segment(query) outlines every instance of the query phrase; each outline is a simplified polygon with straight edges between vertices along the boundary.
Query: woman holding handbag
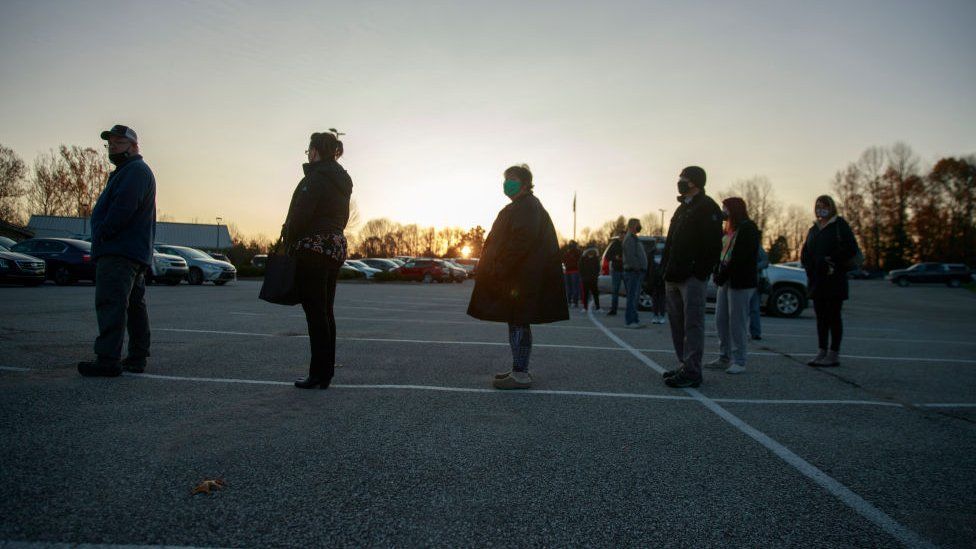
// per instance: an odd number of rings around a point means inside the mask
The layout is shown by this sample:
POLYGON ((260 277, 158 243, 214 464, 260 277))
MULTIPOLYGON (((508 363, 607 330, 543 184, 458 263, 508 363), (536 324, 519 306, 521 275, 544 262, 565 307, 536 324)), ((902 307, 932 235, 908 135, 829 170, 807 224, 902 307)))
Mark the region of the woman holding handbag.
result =
POLYGON ((339 270, 346 258, 347 242, 343 233, 349 218, 352 183, 351 178, 337 160, 342 154, 342 144, 334 134, 324 132, 311 134, 307 153, 308 162, 303 167, 305 175, 294 191, 282 233, 283 244, 288 253, 294 254, 296 263, 295 276, 295 287, 307 321, 311 353, 308 376, 295 382, 296 387, 304 389, 316 388, 327 389, 334 374, 336 329, 333 307, 339 270))
POLYGON ((861 255, 850 225, 839 215, 834 201, 828 194, 816 198, 815 207, 816 221, 809 230, 801 255, 802 264, 807 273, 809 293, 813 300, 817 323, 819 353, 808 365, 818 367, 828 367, 839 366, 839 353, 843 329, 841 311, 843 302, 849 298, 848 271, 852 269, 850 263, 861 255))
POLYGON ((729 197, 722 202, 723 214, 726 219, 723 237, 723 250, 713 279, 717 287, 715 321, 720 344, 720 356, 705 366, 725 369, 726 373, 737 374, 745 371, 750 303, 751 297, 756 290, 758 279, 757 265, 760 242, 760 230, 748 216, 746 203, 740 197, 729 197))

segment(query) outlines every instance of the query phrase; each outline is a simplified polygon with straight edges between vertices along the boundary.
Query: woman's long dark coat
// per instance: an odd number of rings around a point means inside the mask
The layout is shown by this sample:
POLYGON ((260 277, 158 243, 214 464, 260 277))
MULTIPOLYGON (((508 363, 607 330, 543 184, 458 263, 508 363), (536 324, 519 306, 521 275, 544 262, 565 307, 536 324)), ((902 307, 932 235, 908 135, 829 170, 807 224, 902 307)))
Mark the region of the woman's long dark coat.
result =
POLYGON ((849 296, 849 284, 845 264, 857 255, 859 249, 851 227, 841 216, 822 228, 815 222, 809 231, 801 255, 802 264, 807 273, 810 298, 816 300, 847 300, 849 296))
POLYGON ((493 224, 485 243, 477 269, 477 278, 467 312, 471 316, 482 320, 520 324, 550 323, 569 319, 569 315, 557 237, 550 217, 538 199, 531 193, 518 198, 501 210, 493 224))

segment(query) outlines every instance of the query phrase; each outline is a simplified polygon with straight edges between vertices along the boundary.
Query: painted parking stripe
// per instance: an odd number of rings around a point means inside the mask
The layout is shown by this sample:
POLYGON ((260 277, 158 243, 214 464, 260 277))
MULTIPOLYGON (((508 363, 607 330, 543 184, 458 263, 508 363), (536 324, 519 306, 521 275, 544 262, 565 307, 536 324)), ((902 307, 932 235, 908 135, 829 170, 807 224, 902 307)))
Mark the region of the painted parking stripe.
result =
MULTIPOLYGON (((904 526, 857 494, 764 433, 753 427, 721 406, 715 401, 694 388, 684 388, 684 392, 690 395, 711 411, 763 446, 799 472, 829 492, 855 511, 882 529, 903 544, 913 547, 935 547, 915 532, 904 526)), ((665 369, 618 337, 591 314, 590 318, 593 323, 602 329, 605 335, 648 367, 658 373, 663 373, 665 369)))
POLYGON ((0 370, 4 371, 23 372, 31 371, 31 368, 16 367, 4 366, 0 366, 0 370))
MULTIPOLYGON (((413 339, 337 337, 337 340, 372 342, 459 345, 509 346, 508 342, 455 341, 445 340, 423 340, 413 339)), ((152 328, 158 332, 196 333, 205 334, 253 336, 258 337, 291 337, 308 338, 307 334, 281 334, 192 329, 162 328, 152 328)), ((976 360, 968 359, 877 356, 849 355, 843 354, 840 359, 856 359, 917 362, 968 363, 976 364, 976 360)), ((578 345, 546 344, 534 344, 533 347, 626 352, 626 350, 618 347, 578 345)), ((638 348, 637 351, 650 353, 671 354, 675 352, 671 349, 638 348)), ((749 352, 753 356, 783 357, 784 353, 759 352, 749 352)), ((812 357, 816 355, 809 353, 785 353, 789 356, 798 357, 812 357)), ((718 353, 705 353, 711 355, 718 353)))

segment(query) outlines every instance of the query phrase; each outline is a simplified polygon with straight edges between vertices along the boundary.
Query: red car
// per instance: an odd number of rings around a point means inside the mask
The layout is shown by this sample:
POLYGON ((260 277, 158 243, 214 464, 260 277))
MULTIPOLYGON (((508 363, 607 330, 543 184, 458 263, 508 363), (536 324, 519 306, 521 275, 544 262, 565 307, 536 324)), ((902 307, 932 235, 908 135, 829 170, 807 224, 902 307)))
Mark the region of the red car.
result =
POLYGON ((422 281, 426 283, 435 282, 450 282, 452 278, 451 269, 438 260, 426 258, 413 258, 408 261, 402 266, 395 270, 403 279, 422 281))

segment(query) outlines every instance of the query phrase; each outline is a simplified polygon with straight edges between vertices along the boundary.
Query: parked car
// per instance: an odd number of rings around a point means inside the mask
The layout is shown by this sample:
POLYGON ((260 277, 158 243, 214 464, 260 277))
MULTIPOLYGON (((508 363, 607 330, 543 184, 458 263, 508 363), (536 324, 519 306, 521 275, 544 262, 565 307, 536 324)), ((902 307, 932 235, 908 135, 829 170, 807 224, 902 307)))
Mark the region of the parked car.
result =
POLYGON ((257 254, 252 257, 250 262, 253 267, 260 268, 265 268, 267 263, 267 258, 268 258, 267 254, 257 254))
POLYGON ((479 260, 478 258, 460 258, 453 261, 467 271, 469 278, 474 278, 476 275, 477 267, 479 260))
POLYGON ((374 268, 358 260, 346 260, 344 263, 345 266, 353 268, 363 273, 367 279, 371 279, 376 274, 383 271, 379 269, 374 268))
POLYGON ((461 283, 468 278, 468 272, 462 267, 450 259, 440 259, 439 261, 445 265, 451 272, 451 277, 454 282, 461 283))
POLYGON ((161 282, 172 286, 177 285, 188 276, 189 269, 187 262, 181 257, 177 255, 164 254, 159 252, 154 251, 153 256, 153 263, 148 277, 147 275, 147 283, 161 282))
MULTIPOLYGON (((638 236, 639 240, 644 247, 648 257, 652 257, 652 253, 654 253, 656 264, 659 264, 666 240, 665 237, 657 236, 638 236)), ((610 260, 607 256, 608 246, 603 252, 601 260, 601 270, 598 279, 598 289, 601 294, 610 294, 612 287, 612 277, 610 273, 610 260)), ((645 280, 638 298, 638 310, 646 311, 651 309, 653 302, 650 294, 649 281, 645 280)), ((626 290, 625 285, 621 283, 619 291, 619 295, 626 296, 626 290)), ((619 237, 612 237, 610 242, 611 244, 619 237)))
POLYGON ((170 245, 158 244, 154 247, 157 252, 165 254, 178 256, 184 259, 188 266, 187 281, 192 285, 201 285, 207 280, 219 286, 236 279, 236 268, 230 263, 214 259, 204 252, 193 248, 170 245))
POLYGON ((46 279, 45 262, 38 258, 23 254, 10 251, 6 246, 0 244, 0 282, 21 284, 27 286, 34 286, 42 284, 46 279))
POLYGON ((392 271, 400 266, 400 264, 393 260, 385 258, 368 258, 359 260, 359 261, 370 267, 386 272, 392 271))
POLYGON ((958 287, 973 280, 972 271, 964 264, 949 264, 928 262, 915 264, 906 269, 894 270, 890 271, 887 277, 892 283, 905 287, 912 283, 943 283, 951 287, 958 287))
POLYGON ((11 247, 17 243, 16 241, 8 237, 0 236, 0 245, 8 249, 8 252, 11 247))
POLYGON ((416 258, 408 261, 401 267, 395 271, 404 279, 422 281, 426 283, 435 282, 450 282, 452 279, 452 274, 447 266, 436 260, 428 258, 416 258))
POLYGON ((231 263, 230 259, 225 254, 216 252, 208 252, 208 256, 209 255, 214 259, 215 259, 229 263, 231 263))
POLYGON ((43 260, 46 264, 45 269, 47 277, 54 280, 57 285, 68 285, 80 280, 95 281, 95 264, 91 256, 91 244, 85 241, 63 238, 33 238, 16 244, 9 249, 14 252, 31 256, 43 260))
POLYGON ((397 264, 397 266, 402 266, 407 262, 404 260, 399 258, 393 257, 395 258, 389 258, 389 260, 397 264))
POLYGON ((799 261, 788 261, 790 262, 785 262, 774 264, 776 265, 802 269, 803 267, 801 262, 799 261))

